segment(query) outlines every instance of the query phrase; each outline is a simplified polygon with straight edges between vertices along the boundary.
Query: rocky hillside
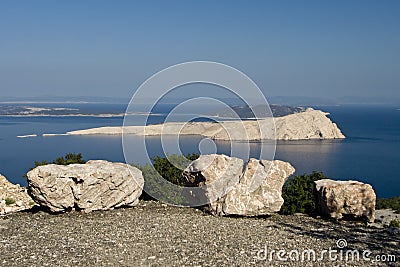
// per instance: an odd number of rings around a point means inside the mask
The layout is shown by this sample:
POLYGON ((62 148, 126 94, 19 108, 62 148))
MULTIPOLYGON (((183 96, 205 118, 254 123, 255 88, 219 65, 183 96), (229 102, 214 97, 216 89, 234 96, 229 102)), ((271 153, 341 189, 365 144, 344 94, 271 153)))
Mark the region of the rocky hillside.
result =
MULTIPOLYGON (((131 194, 130 187, 124 184, 129 167, 122 164, 99 161, 63 166, 51 165, 39 166, 27 174, 31 195, 42 206, 24 212, 10 213, 0 217, 0 247, 1 253, 0 266, 199 266, 245 266, 249 265, 278 266, 400 266, 399 261, 400 230, 393 228, 379 228, 359 222, 333 221, 310 217, 303 214, 289 215, 276 214, 282 203, 280 195, 282 184, 295 169, 288 163, 277 161, 268 162, 251 159, 243 169, 243 161, 225 156, 207 155, 199 158, 185 169, 184 176, 196 186, 205 189, 205 196, 211 199, 209 207, 217 214, 226 216, 211 216, 208 209, 184 208, 151 201, 137 201, 138 194, 131 194), (224 197, 212 201, 213 188, 225 190, 227 186, 233 189, 224 197), (56 214, 44 212, 44 207, 59 207, 60 202, 67 212, 56 214), (227 177, 233 175, 238 178, 233 185, 226 184, 222 170, 226 170, 227 177), (126 198, 135 207, 115 209, 126 198), (68 196, 72 196, 72 202, 65 205, 68 196), (243 217, 238 215, 259 215, 256 217, 243 217), (283 251, 279 258, 275 251, 283 251), (269 170, 264 169, 270 164, 269 170)), ((333 218, 341 218, 346 215, 364 215, 356 212, 372 209, 375 201, 370 205, 368 200, 375 197, 371 187, 354 181, 342 182, 322 180, 317 186, 322 205, 333 218)), ((27 198, 26 190, 10 184, 4 179, 5 188, 0 188, 6 197, 27 198)), ((137 171, 137 176, 143 176, 137 171)))

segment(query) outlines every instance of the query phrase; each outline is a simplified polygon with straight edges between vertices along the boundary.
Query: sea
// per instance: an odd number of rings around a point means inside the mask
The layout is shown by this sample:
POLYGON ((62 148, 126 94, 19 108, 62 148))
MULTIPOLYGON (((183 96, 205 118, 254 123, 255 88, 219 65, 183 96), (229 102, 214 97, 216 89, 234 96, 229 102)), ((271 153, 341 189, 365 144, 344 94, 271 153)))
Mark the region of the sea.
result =
MULTIPOLYGON (((370 105, 341 105, 339 106, 317 106, 313 107, 330 113, 329 117, 336 123, 345 135, 346 139, 338 140, 277 141, 274 158, 290 162, 296 169, 295 175, 307 174, 316 171, 322 172, 331 179, 344 180, 358 180, 372 185, 378 197, 391 197, 400 195, 400 110, 398 106, 370 105)), ((42 134, 62 134, 70 131, 105 126, 121 126, 126 104, 92 103, 2 103, 0 107, 0 111, 6 107, 8 113, 0 116, 0 173, 13 183, 23 186, 27 185, 24 175, 33 166, 35 161, 51 161, 68 153, 82 153, 84 160, 103 159, 116 162, 125 162, 121 136, 104 135, 80 136, 57 135, 53 136, 42 136, 42 134), (21 108, 33 107, 26 112, 17 116, 11 112, 21 112, 21 108), (16 136, 34 135, 38 136, 21 138, 16 136), (54 112, 49 115, 48 110, 54 112)), ((202 136, 180 136, 179 147, 183 154, 204 152, 201 148, 202 136)), ((149 157, 163 156, 170 151, 165 151, 159 137, 146 138, 146 148, 149 157)), ((172 107, 168 105, 149 117, 152 123, 159 123, 164 121, 172 107)), ((216 152, 228 154, 232 146, 241 146, 240 141, 236 144, 224 141, 214 141, 216 152)), ((250 157, 258 157, 263 142, 251 142, 250 157)), ((142 165, 147 162, 144 155, 137 153, 129 163, 142 165)), ((132 144, 142 142, 142 137, 132 136, 132 144)), ((137 114, 139 122, 147 114, 137 114)), ((163 142, 176 142, 175 138, 167 139, 163 142)), ((182 113, 182 120, 188 117, 182 113)))

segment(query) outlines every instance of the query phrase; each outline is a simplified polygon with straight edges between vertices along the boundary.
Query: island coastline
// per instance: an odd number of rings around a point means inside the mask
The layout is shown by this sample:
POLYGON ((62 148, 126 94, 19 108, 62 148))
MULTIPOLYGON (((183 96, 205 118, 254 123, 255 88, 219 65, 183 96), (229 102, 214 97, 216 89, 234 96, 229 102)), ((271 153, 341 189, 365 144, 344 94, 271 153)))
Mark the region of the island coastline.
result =
MULTIPOLYGON (((128 135, 149 136, 172 135, 199 135, 216 140, 257 141, 270 139, 281 140, 307 140, 330 139, 344 139, 345 137, 337 125, 328 118, 329 113, 324 112, 320 110, 308 109, 306 111, 275 118, 267 118, 256 120, 234 121, 223 121, 218 123, 212 122, 169 122, 162 124, 158 124, 143 126, 117 126, 101 127, 72 131, 60 135, 128 135)), ((45 134, 42 136, 53 136, 58 134, 45 134)))

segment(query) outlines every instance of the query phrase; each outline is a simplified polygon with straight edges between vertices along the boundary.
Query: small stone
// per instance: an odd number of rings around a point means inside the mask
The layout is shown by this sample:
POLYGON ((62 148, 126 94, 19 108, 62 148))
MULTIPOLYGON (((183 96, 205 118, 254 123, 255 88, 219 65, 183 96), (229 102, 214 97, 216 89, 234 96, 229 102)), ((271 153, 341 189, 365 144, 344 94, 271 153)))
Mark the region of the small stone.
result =
POLYGON ((12 211, 13 211, 13 207, 11 206, 5 206, 4 208, 4 212, 7 213, 8 213, 12 211))

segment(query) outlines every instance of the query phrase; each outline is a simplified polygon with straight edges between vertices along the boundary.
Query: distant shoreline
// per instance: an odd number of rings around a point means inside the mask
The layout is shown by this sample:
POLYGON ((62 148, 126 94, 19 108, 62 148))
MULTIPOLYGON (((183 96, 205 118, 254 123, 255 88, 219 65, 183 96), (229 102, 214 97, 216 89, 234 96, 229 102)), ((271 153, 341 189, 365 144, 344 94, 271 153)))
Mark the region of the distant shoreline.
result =
MULTIPOLYGON (((117 117, 121 118, 127 116, 146 116, 150 114, 144 113, 139 112, 137 113, 132 113, 128 114, 124 113, 118 113, 92 114, 0 114, 0 117, 15 117, 19 118, 30 117, 93 117, 106 118, 117 117)), ((154 116, 161 116, 164 114, 152 113, 149 115, 154 116)))
POLYGON ((26 135, 20 135, 16 137, 18 138, 24 138, 35 137, 39 136, 36 134, 30 134, 26 135))
MULTIPOLYGON (((126 115, 122 113, 119 114, 64 114, 60 115, 44 114, 15 114, 9 115, 5 114, 1 114, 0 117, 16 117, 20 118, 27 117, 104 117, 102 118, 111 117, 123 117, 126 115)), ((135 115, 139 115, 141 114, 137 114, 135 115)))

